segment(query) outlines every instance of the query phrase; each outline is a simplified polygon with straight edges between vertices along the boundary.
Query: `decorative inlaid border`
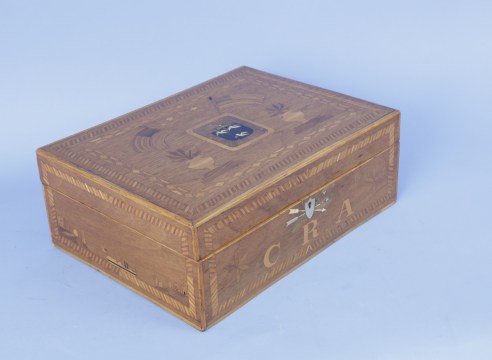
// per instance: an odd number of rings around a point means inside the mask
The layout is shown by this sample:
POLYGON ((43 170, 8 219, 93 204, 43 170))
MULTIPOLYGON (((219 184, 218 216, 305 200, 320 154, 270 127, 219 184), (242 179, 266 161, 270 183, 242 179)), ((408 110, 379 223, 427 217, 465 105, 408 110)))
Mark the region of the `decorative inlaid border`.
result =
MULTIPOLYGON (((356 143, 350 146, 343 147, 340 151, 326 159, 322 162, 313 166, 309 166, 299 175, 289 177, 287 181, 271 187, 267 193, 255 199, 232 211, 229 211, 225 217, 220 219, 216 222, 213 222, 205 228, 203 232, 206 254, 208 254, 215 250, 218 245, 214 244, 212 240, 207 241, 207 239, 213 239, 215 233, 226 227, 230 224, 238 221, 242 217, 252 212, 270 202, 274 199, 288 191, 300 185, 310 178, 317 175, 322 171, 330 167, 349 156, 365 148, 383 137, 388 136, 389 146, 395 143, 395 123, 391 123, 375 132, 362 138, 356 143)), ((391 159, 392 163, 395 160, 391 159)), ((394 157, 394 154, 390 156, 394 157)))
MULTIPOLYGON (((268 166, 264 166, 263 162, 269 160, 269 158, 260 159, 252 164, 251 168, 247 170, 243 173, 231 176, 231 179, 240 176, 244 180, 230 187, 204 202, 195 207, 195 213, 200 212, 206 212, 207 209, 219 202, 242 190, 250 188, 252 184, 268 177, 277 171, 281 168, 287 168, 289 164, 297 163, 301 159, 306 158, 313 154, 320 149, 327 147, 331 140, 342 137, 352 129, 364 123, 366 118, 380 118, 382 114, 367 114, 366 116, 350 124, 335 132, 331 133, 325 137, 297 151, 292 153, 283 159, 276 163, 268 166), (244 174, 253 169, 260 170, 244 178, 244 174)), ((280 156, 276 152, 275 157, 280 156)), ((308 140, 304 140, 306 143, 308 140)))
POLYGON ((263 286, 269 281, 275 278, 279 274, 295 265, 310 253, 314 254, 325 246, 327 246, 336 241, 337 237, 344 233, 353 225, 360 221, 373 211, 379 208, 389 200, 392 197, 386 193, 385 195, 372 203, 366 208, 351 216, 350 221, 346 221, 344 226, 336 226, 336 228, 328 232, 328 234, 323 241, 322 239, 314 240, 311 242, 310 246, 302 248, 291 256, 283 261, 276 264, 274 269, 268 272, 246 287, 236 294, 220 304, 220 306, 213 311, 213 314, 218 314, 227 309, 258 288, 263 286), (325 241, 330 238, 332 240, 325 241))
MULTIPOLYGON (((246 74, 262 77, 267 80, 274 81, 278 83, 288 84, 301 90, 309 90, 319 96, 311 96, 301 91, 295 92, 294 95, 312 98, 317 101, 323 102, 323 98, 336 99, 337 102, 353 105, 362 108, 372 108, 377 107, 383 109, 385 107, 359 99, 354 98, 312 85, 301 82, 247 67, 240 67, 190 88, 164 99, 148 105, 129 113, 108 121, 93 128, 73 135, 66 139, 51 145, 54 150, 59 150, 64 147, 73 145, 102 134, 157 111, 219 86, 227 82, 232 79, 236 79, 246 74)), ((281 91, 289 91, 289 89, 273 84, 270 81, 269 85, 281 91)))
MULTIPOLYGON (((219 306, 219 298, 218 283, 217 266, 216 255, 212 255, 207 261, 208 265, 209 284, 211 301, 212 312, 212 316, 216 316, 219 306)), ((205 241, 205 246, 208 251, 212 251, 213 247, 213 233, 210 232, 205 234, 204 243, 205 241)))
MULTIPOLYGON (((187 257, 185 260, 185 265, 187 289, 188 306, 186 306, 172 297, 140 280, 132 273, 124 270, 111 262, 100 257, 63 236, 59 230, 59 214, 57 214, 53 191, 50 187, 46 186, 44 188, 46 196, 46 202, 48 210, 48 215, 50 222, 52 231, 53 241, 57 244, 71 253, 87 261, 92 264, 97 268, 102 270, 115 277, 125 280, 144 294, 159 300, 166 306, 170 307, 197 320, 194 284, 193 267, 193 261, 187 257)), ((189 249, 186 241, 183 241, 183 253, 188 254, 189 249)))
POLYGON ((90 195, 104 201, 109 203, 113 206, 118 208, 138 218, 147 222, 152 225, 157 227, 162 230, 175 236, 181 238, 181 250, 188 248, 189 244, 188 234, 182 229, 173 225, 161 218, 149 213, 126 202, 121 199, 114 196, 105 191, 95 187, 49 164, 41 160, 39 162, 43 179, 43 181, 49 186, 48 174, 50 174, 69 184, 74 186, 86 192, 90 195))
MULTIPOLYGON (((325 147, 329 142, 342 137, 352 130, 364 124, 388 114, 391 110, 387 108, 317 87, 245 67, 242 67, 225 74, 165 99, 86 131, 54 144, 49 147, 80 163, 105 175, 140 191, 156 200, 161 207, 177 209, 177 213, 183 216, 188 216, 194 219, 198 216, 199 212, 205 213, 208 209, 229 198, 238 192, 267 177, 281 168, 298 161, 299 158, 304 158, 325 147), (336 100, 339 106, 350 106, 365 110, 366 114, 347 125, 312 143, 308 143, 311 135, 305 136, 297 145, 305 145, 304 147, 290 154, 285 158, 269 166, 262 166, 256 163, 243 173, 254 170, 256 172, 247 176, 238 183, 232 184, 219 193, 197 205, 192 206, 181 199, 170 194, 160 192, 136 180, 128 178, 112 169, 106 167, 71 151, 68 147, 85 140, 90 139, 166 107, 221 85, 232 79, 239 79, 245 75, 252 75, 255 81, 259 82, 266 86, 282 91, 287 91, 297 96, 307 97, 314 101, 325 103, 330 103, 336 100)), ((229 181, 235 181, 237 176, 231 176, 229 181)), ((263 162, 271 159, 270 158, 257 160, 263 162)), ((224 183, 219 186, 224 188, 224 183)))
POLYGON ((103 124, 96 126, 88 131, 87 130, 74 135, 66 139, 52 145, 54 150, 59 150, 66 146, 70 146, 99 135, 150 114, 161 109, 179 102, 206 91, 217 87, 232 79, 241 77, 245 72, 247 68, 239 68, 197 85, 167 98, 148 105, 144 107, 109 121, 103 124))
MULTIPOLYGON (((351 226, 360 221, 369 214, 390 200, 393 194, 393 187, 395 172, 395 153, 396 125, 394 122, 370 136, 365 138, 349 148, 360 148, 371 143, 371 138, 375 137, 379 138, 383 135, 388 135, 389 147, 385 150, 390 152, 388 155, 387 190, 384 196, 376 200, 363 209, 353 215, 342 224, 335 226, 324 238, 313 241, 310 247, 301 249, 290 257, 275 265, 275 268, 244 288, 233 296, 222 302, 219 301, 218 279, 217 274, 217 262, 215 253, 208 259, 209 269, 209 281, 211 300, 212 317, 219 314, 245 297, 253 291, 261 287, 271 280, 277 275, 296 264, 302 259, 306 257, 308 251, 315 253, 325 246, 331 244, 351 226)), ((208 253, 213 251, 213 234, 215 230, 212 226, 209 232, 205 233, 205 245, 208 253)), ((349 149, 345 149, 336 155, 326 160, 326 163, 330 163, 330 159, 336 158, 339 159, 345 151, 350 151, 349 149)))

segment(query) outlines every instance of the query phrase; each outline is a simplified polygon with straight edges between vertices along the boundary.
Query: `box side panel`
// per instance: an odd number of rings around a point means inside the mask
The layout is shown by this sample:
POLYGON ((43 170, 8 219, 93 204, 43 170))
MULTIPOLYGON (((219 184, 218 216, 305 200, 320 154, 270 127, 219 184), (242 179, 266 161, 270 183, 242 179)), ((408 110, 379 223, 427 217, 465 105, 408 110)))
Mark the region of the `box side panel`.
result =
POLYGON ((148 237, 160 243, 171 250, 191 258, 197 258, 191 228, 165 215, 149 203, 145 204, 120 193, 117 188, 108 187, 98 182, 96 178, 62 162, 42 151, 37 152, 40 175, 42 183, 92 208, 148 237))
POLYGON ((356 136, 314 161, 306 164, 272 185, 252 196, 246 197, 237 205, 219 214, 198 226, 197 233, 199 252, 199 257, 203 258, 225 245, 230 241, 240 236, 245 232, 282 210, 286 205, 295 202, 309 192, 332 180, 371 158, 399 141, 399 112, 395 111, 392 115, 375 124, 364 132, 356 136))
POLYGON ((47 186, 43 185, 53 242, 57 246, 86 263, 106 274, 196 327, 202 329, 200 291, 198 289, 198 264, 191 259, 169 250, 161 244, 81 203, 47 186))
POLYGON ((278 214, 274 218, 245 234, 245 235, 204 260, 203 268, 206 316, 207 324, 212 325, 233 311, 292 270, 351 230, 392 204, 396 199, 397 168, 399 143, 394 143, 391 147, 345 174, 315 191, 278 214))

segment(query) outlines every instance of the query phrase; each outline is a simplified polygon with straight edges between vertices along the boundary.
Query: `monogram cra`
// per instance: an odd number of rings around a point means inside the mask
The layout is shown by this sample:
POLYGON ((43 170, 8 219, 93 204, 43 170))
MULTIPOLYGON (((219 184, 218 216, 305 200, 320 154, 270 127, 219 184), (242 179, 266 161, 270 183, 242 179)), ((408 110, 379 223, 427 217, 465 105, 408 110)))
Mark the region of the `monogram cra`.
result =
MULTIPOLYGON (((330 231, 330 226, 329 221, 322 223, 325 226, 318 227, 318 221, 324 218, 314 218, 318 212, 326 217, 331 212, 325 213, 328 210, 324 207, 331 201, 327 196, 322 201, 316 204, 316 198, 311 198, 304 204, 304 208, 290 208, 288 214, 296 215, 295 217, 286 222, 286 228, 304 218, 308 221, 302 226, 303 234, 302 243, 298 244, 302 247, 307 247, 306 253, 311 252, 316 246, 312 246, 313 241, 317 239, 321 233, 330 231)), ((272 268, 282 255, 283 243, 280 239, 279 241, 269 246, 266 250, 263 257, 263 263, 266 268, 272 268)), ((344 219, 353 215, 354 213, 350 199, 346 198, 342 203, 337 214, 335 225, 340 225, 344 219)), ((327 191, 326 189, 322 191, 323 196, 327 191)))

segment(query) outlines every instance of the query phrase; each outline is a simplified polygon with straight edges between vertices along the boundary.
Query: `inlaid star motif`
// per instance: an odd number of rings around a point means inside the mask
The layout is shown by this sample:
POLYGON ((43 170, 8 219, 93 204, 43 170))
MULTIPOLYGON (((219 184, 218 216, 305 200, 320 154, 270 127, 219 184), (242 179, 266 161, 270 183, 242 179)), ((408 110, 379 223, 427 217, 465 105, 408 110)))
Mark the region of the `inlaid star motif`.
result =
POLYGON ((235 276, 236 282, 239 282, 241 275, 242 271, 248 270, 250 266, 248 264, 244 264, 244 260, 246 257, 243 251, 243 256, 240 255, 241 251, 238 251, 241 249, 239 248, 235 251, 234 256, 234 262, 228 265, 223 268, 229 273, 234 272, 235 276))

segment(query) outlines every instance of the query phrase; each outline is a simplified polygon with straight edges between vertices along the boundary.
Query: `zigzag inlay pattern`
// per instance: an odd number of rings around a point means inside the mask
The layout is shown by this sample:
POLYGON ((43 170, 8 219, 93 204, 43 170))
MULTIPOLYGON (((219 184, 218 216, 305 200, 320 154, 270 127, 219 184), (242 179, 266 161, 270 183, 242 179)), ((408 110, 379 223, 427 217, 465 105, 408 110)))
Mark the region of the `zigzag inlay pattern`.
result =
POLYGON ((235 222, 243 216, 259 208, 268 203, 273 199, 290 190, 300 185, 308 179, 318 174, 325 169, 329 167, 378 140, 384 136, 388 136, 390 146, 395 142, 395 125, 391 124, 370 135, 363 138, 354 145, 345 147, 336 154, 328 158, 319 164, 306 168, 302 173, 295 177, 291 177, 287 182, 279 184, 271 189, 264 195, 249 202, 240 208, 236 210, 229 212, 228 216, 212 224, 204 230, 205 234, 214 230, 219 230, 225 227, 229 224, 235 222))
POLYGON ((135 180, 118 173, 112 169, 96 163, 88 159, 86 159, 81 155, 73 152, 68 149, 63 149, 59 151, 64 154, 76 162, 84 162, 85 165, 105 175, 109 178, 114 178, 132 188, 140 191, 151 196, 152 198, 160 201, 159 205, 171 209, 180 208, 185 214, 193 215, 196 213, 196 209, 174 198, 150 188, 135 180))
MULTIPOLYGON (((320 88, 248 68, 240 68, 187 90, 86 131, 75 135, 51 146, 51 149, 62 154, 74 162, 95 171, 122 186, 134 189, 139 195, 168 210, 179 209, 178 214, 195 220, 200 213, 204 213, 211 208, 226 202, 237 193, 256 184, 296 162, 313 154, 357 128, 388 113, 389 109, 320 88), (250 79, 259 84, 282 92, 325 104, 334 104, 341 109, 352 109, 351 113, 340 116, 347 124, 336 130, 327 125, 307 134, 297 142, 298 149, 291 153, 292 147, 286 147, 281 151, 260 159, 249 168, 245 168, 239 176, 231 176, 216 184, 209 184, 202 190, 214 195, 200 203, 196 201, 189 203, 190 198, 200 199, 198 195, 175 190, 158 191, 146 179, 128 175, 85 157, 89 154, 71 152, 70 147, 85 141, 96 143, 114 135, 123 133, 130 128, 135 129, 144 123, 138 120, 155 112, 186 99, 189 104, 199 98, 203 98, 202 94, 217 88, 233 80, 237 83, 243 79, 250 79), (271 163, 278 155, 279 161, 271 163), (328 133, 323 138, 321 133, 328 133), (125 124, 122 130, 117 129, 125 124), (188 199, 183 201, 183 197, 188 199)), ((342 119, 334 122, 341 123, 342 119)))
MULTIPOLYGON (((393 147, 389 149, 389 166, 388 164, 389 169, 389 173, 387 185, 388 189, 388 194, 394 193, 395 179, 394 171, 395 167, 395 161, 396 151, 399 151, 393 147)), ((395 141, 396 131, 396 126, 392 123, 392 128, 390 132, 390 145, 393 145, 395 141)))
POLYGON ((54 239, 59 239, 60 236, 59 231, 58 222, 56 214, 54 199, 54 195, 51 189, 47 187, 44 187, 44 191, 46 195, 48 214, 48 216, 50 224, 51 231, 54 239))
MULTIPOLYGON (((72 240, 66 238, 60 234, 59 229, 59 218, 57 214, 53 191, 48 187, 44 187, 47 201, 48 213, 54 241, 60 246, 70 252, 84 259, 94 265, 98 268, 132 284, 145 294, 156 299, 175 310, 196 319, 196 304, 194 288, 194 281, 193 262, 189 259, 186 260, 187 295, 188 301, 188 306, 183 305, 182 303, 151 286, 145 282, 139 279, 133 274, 127 271, 122 270, 112 263, 102 258, 85 248, 77 244, 72 240)), ((100 196, 104 199, 108 199, 108 195, 86 184, 87 186, 86 190, 100 196)), ((182 239, 183 253, 185 256, 189 256, 189 251, 186 237, 182 239)), ((47 167, 56 170, 55 168, 43 163, 47 167)), ((71 178, 77 181, 77 179, 71 178)))
POLYGON ((294 254, 284 261, 280 263, 271 271, 266 273, 255 281, 243 289, 238 293, 221 304, 218 310, 218 314, 219 313, 227 309, 234 304, 247 295, 251 293, 251 292, 275 277, 294 264, 305 257, 307 254, 307 248, 302 248, 300 251, 294 254))
POLYGON ((293 267, 306 258, 311 251, 314 254, 336 241, 336 239, 348 230, 353 225, 360 222, 369 215, 387 203, 390 197, 386 194, 385 196, 373 202, 367 207, 355 214, 351 216, 351 219, 344 222, 344 226, 336 226, 333 230, 329 231, 325 237, 312 242, 309 247, 304 247, 283 261, 275 264, 275 268, 265 274, 233 296, 225 301, 221 303, 217 313, 220 313, 229 308, 247 295, 264 285, 269 281, 279 276, 293 267))
MULTIPOLYGON (((396 129, 394 124, 391 124, 369 137, 380 137, 384 135, 389 135, 388 139, 391 146, 388 156, 388 166, 387 181, 388 190, 385 195, 369 204, 369 205, 351 216, 340 225, 335 225, 332 229, 325 233, 324 237, 313 240, 308 246, 304 247, 286 259, 276 264, 275 267, 231 297, 220 303, 218 310, 213 314, 219 314, 228 309, 242 299, 267 283, 290 269, 297 264, 304 260, 309 253, 313 254, 319 252, 325 247, 331 244, 356 224, 360 223, 369 216, 375 212, 383 208, 391 199, 393 190, 392 185, 394 181, 394 161, 395 157, 394 153, 395 133, 396 129)), ((352 146, 352 148, 357 148, 358 144, 364 144, 371 140, 364 139, 360 142, 352 146)), ((210 266, 216 266, 216 260, 214 256, 210 260, 210 266)), ((214 272, 215 278, 209 281, 217 283, 217 277, 214 272)), ((216 301, 219 301, 218 293, 216 301)))
POLYGON ((187 286, 187 292, 189 303, 189 308, 191 313, 194 318, 196 318, 196 307, 194 278, 193 274, 194 274, 193 262, 190 258, 190 253, 188 243, 185 238, 182 242, 182 253, 186 258, 185 262, 187 286))
MULTIPOLYGON (((159 300, 174 309, 178 311, 194 318, 196 314, 194 304, 194 298, 191 302, 191 295, 189 299, 190 306, 186 307, 182 303, 163 293, 139 279, 134 275, 121 269, 115 265, 103 259, 86 249, 80 246, 60 235, 56 234, 54 239, 60 246, 95 265, 96 267, 132 284, 144 293, 159 300)), ((52 220, 56 223, 56 216, 52 220)))
POLYGON ((233 72, 228 73, 199 85, 185 91, 142 108, 135 111, 112 120, 104 124, 97 126, 91 131, 77 134, 59 143, 54 145, 53 149, 58 150, 64 147, 74 145, 82 141, 93 138, 113 129, 117 128, 125 124, 129 123, 168 106, 189 98, 195 95, 221 85, 231 79, 239 77, 245 73, 245 69, 239 69, 233 72))
POLYGON ((84 182, 46 163, 41 162, 41 167, 43 174, 51 174, 72 185, 87 192, 91 195, 104 201, 108 202, 112 205, 125 211, 159 228, 176 236, 181 237, 187 240, 185 231, 151 214, 133 206, 122 200, 111 195, 110 194, 84 182))
MULTIPOLYGON (((214 254, 208 261, 209 269, 208 268, 209 284, 211 300, 212 316, 215 316, 218 312, 219 308, 218 289, 218 284, 217 267, 216 258, 214 254)), ((207 233, 204 239, 205 246, 208 252, 213 250, 213 233, 207 233)))

